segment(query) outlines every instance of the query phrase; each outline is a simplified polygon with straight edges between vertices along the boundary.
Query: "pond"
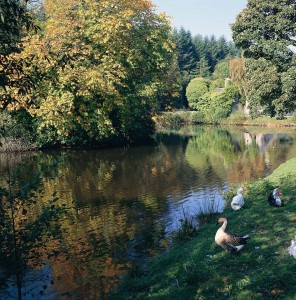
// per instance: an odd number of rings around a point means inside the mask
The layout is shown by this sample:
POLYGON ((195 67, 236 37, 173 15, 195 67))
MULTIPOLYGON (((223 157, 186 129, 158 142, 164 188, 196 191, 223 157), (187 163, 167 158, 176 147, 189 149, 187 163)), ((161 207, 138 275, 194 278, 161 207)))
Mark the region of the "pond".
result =
MULTIPOLYGON (((140 264, 165 247, 168 235, 179 227, 182 219, 195 215, 200 212, 223 211, 224 200, 221 194, 231 185, 239 185, 243 182, 265 177, 282 163, 296 155, 296 130, 278 129, 193 126, 160 132, 156 136, 154 145, 120 149, 96 150, 64 150, 8 155, 0 154, 0 171, 2 183, 8 168, 12 170, 22 163, 26 162, 27 169, 23 169, 23 178, 30 178, 34 172, 45 170, 43 177, 44 199, 50 199, 53 192, 70 207, 66 217, 62 219, 61 226, 66 234, 63 243, 68 246, 67 253, 44 262, 44 267, 22 275, 22 285, 23 299, 106 299, 121 277, 134 264, 140 264)), ((17 294, 13 284, 7 280, 7 286, 1 290, 0 299, 8 299, 17 294)))

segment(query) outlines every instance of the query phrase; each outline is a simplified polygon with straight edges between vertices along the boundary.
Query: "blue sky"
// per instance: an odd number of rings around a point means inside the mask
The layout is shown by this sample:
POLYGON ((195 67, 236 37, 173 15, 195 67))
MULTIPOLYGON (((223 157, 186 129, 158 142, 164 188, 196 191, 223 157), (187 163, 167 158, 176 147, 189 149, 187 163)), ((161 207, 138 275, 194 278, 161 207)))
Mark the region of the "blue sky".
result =
POLYGON ((172 17, 172 26, 178 28, 182 26, 187 30, 188 30, 194 35, 200 34, 204 36, 207 35, 209 36, 213 34, 217 37, 224 35, 227 40, 231 40, 231 30, 229 24, 233 23, 237 14, 244 8, 245 8, 248 0, 174 0, 151 0, 158 7, 157 11, 165 12, 168 16, 172 17))

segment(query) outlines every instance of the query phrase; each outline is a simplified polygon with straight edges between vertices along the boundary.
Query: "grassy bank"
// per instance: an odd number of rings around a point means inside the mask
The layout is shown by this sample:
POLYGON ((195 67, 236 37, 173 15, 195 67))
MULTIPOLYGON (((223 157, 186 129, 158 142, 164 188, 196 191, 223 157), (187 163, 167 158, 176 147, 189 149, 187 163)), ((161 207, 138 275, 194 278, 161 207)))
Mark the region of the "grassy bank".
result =
MULTIPOLYGON (((296 127, 296 116, 291 117, 281 120, 274 118, 264 116, 252 119, 251 117, 247 116, 240 112, 236 112, 231 114, 228 118, 219 120, 214 124, 226 125, 254 126, 275 127, 296 127)), ((159 114, 154 117, 154 120, 158 128, 169 126, 172 126, 188 124, 212 124, 214 123, 208 123, 204 121, 199 112, 193 111, 176 111, 174 112, 164 112, 159 114)))
POLYGON ((215 233, 218 228, 215 221, 218 215, 212 215, 205 224, 200 227, 196 237, 183 243, 175 244, 165 253, 152 259, 146 266, 131 273, 124 280, 115 295, 110 295, 110 299, 195 299, 292 299, 296 299, 296 260, 287 254, 287 249, 296 234, 296 157, 282 165, 266 179, 250 184, 246 184, 247 192, 245 196, 246 205, 241 211, 233 212, 228 205, 234 192, 230 191, 226 195, 228 204, 222 215, 228 218, 228 230, 238 234, 249 234, 251 238, 246 246, 240 253, 233 255, 229 254, 215 244, 214 239, 215 233), (280 185, 285 203, 285 207, 277 208, 269 206, 267 202, 267 195, 275 185, 280 185))

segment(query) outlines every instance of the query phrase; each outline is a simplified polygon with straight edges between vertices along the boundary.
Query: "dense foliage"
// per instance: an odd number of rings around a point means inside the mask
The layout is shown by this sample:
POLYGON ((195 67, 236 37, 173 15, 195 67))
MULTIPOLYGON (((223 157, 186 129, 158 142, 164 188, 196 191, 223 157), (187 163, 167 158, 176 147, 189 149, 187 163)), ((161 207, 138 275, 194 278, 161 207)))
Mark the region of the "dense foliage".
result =
POLYGON ((26 6, 27 1, 19 0, 1 0, 0 5, 0 55, 7 55, 11 53, 19 50, 18 42, 19 42, 22 36, 22 32, 23 26, 28 28, 32 25, 30 17, 27 13, 26 6))
MULTIPOLYGON (((239 54, 239 50, 235 47, 233 43, 226 40, 223 36, 217 39, 214 35, 210 37, 198 35, 193 37, 190 32, 181 27, 180 30, 175 30, 173 35, 177 48, 178 62, 181 75, 182 89, 179 106, 188 106, 188 100, 186 96, 186 88, 192 78, 199 77, 210 78, 215 70, 217 64, 228 57, 234 57, 239 54)), ((224 80, 227 76, 222 79, 224 80)))
POLYGON ((239 94, 237 88, 233 85, 228 77, 223 77, 229 73, 228 62, 226 61, 221 61, 221 63, 217 65, 214 74, 216 74, 216 79, 211 81, 211 80, 201 77, 195 78, 191 80, 186 89, 186 95, 190 108, 197 111, 197 112, 192 115, 191 121, 198 123, 216 123, 228 117, 231 113, 239 94))
POLYGON ((202 99, 202 98, 209 90, 209 80, 205 79, 206 78, 198 77, 200 78, 195 78, 191 80, 187 87, 186 92, 186 96, 188 100, 189 106, 194 109, 198 109, 198 104, 202 99))
POLYGON ((23 64, 20 62, 10 57, 13 53, 19 53, 23 48, 21 40, 24 35, 24 30, 29 30, 35 27, 34 26, 31 17, 26 9, 27 1, 23 0, 1 0, 0 3, 0 107, 6 107, 13 100, 16 93, 23 94, 27 92, 32 85, 32 82, 23 75, 23 64), (7 91, 7 87, 9 87, 10 91, 7 91))
MULTIPOLYGON (((1 106, 13 109, 25 108, 37 122, 43 143, 75 144, 80 143, 111 143, 109 141, 132 142, 144 139, 153 132, 152 113, 160 107, 161 99, 176 93, 177 87, 166 77, 174 61, 174 46, 172 42, 169 23, 163 14, 156 14, 151 1, 140 1, 136 3, 132 1, 82 1, 71 0, 59 1, 49 0, 44 2, 42 9, 38 8, 44 15, 43 21, 38 17, 38 23, 42 22, 42 31, 37 34, 29 32, 22 41, 23 49, 20 53, 13 53, 9 56, 10 61, 22 65, 24 72, 23 78, 29 78, 35 83, 29 94, 21 91, 23 85, 15 86, 11 84, 1 91, 2 95, 13 95, 6 104, 1 97, 1 106)), ((13 81, 17 74, 9 73, 9 81, 13 81)))
MULTIPOLYGON (((153 115, 160 110, 179 108, 193 108, 199 112, 198 117, 210 121, 216 120, 229 115, 229 104, 236 92, 226 97, 225 80, 229 77, 239 92, 246 109, 254 116, 261 114, 280 117, 295 110, 296 105, 295 98, 296 59, 293 53, 295 45, 295 1, 250 1, 232 26, 234 42, 244 51, 238 59, 239 50, 224 38, 194 36, 183 28, 172 30, 166 15, 155 13, 155 8, 150 0, 141 1, 121 0, 111 1, 47 0, 43 1, 3 0, 0 4, 0 108, 5 114, 9 112, 11 121, 25 125, 27 140, 35 145, 114 145, 146 141, 154 132, 153 115), (197 96, 195 84, 202 77, 209 90, 197 96), (219 105, 220 112, 212 114, 212 108, 219 105)), ((18 138, 15 133, 7 130, 5 138, 18 138)))
POLYGON ((275 114, 281 117, 286 113, 291 112, 296 108, 295 80, 293 84, 292 82, 295 77, 295 66, 296 6, 295 0, 267 1, 259 0, 261 1, 249 0, 247 6, 238 16, 235 23, 232 26, 234 41, 238 47, 242 47, 246 60, 245 68, 246 78, 244 93, 253 115, 257 114, 259 109, 260 113, 267 113, 271 116, 275 114))

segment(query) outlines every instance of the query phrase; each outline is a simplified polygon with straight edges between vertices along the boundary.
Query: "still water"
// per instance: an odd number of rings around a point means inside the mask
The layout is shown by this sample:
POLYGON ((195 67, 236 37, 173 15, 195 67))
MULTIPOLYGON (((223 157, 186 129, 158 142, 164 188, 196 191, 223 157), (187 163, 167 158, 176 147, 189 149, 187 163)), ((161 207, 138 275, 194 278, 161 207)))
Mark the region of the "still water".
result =
MULTIPOLYGON (((51 170, 45 172, 43 178, 45 197, 50 198, 53 192, 71 208, 61 223, 61 228, 66 232, 63 243, 68 246, 67 253, 45 262, 43 268, 23 274, 23 299, 106 299, 120 278, 132 265, 141 263, 165 246, 166 237, 179 226, 182 218, 210 210, 223 211, 224 200, 220 193, 231 185, 238 185, 243 182, 265 177, 282 163, 296 155, 296 130, 278 129, 245 128, 199 127, 181 128, 156 134, 156 145, 121 149, 77 151, 67 150, 31 153, 9 156, 9 168, 13 169, 25 161, 29 166, 29 172, 24 170, 24 177, 30 177, 34 171, 51 170)), ((0 299, 11 299, 15 291, 12 285, 8 283, 8 288, 0 295, 0 299)), ((7 159, 3 153, 0 157, 0 172, 3 177, 8 168, 7 159)))

